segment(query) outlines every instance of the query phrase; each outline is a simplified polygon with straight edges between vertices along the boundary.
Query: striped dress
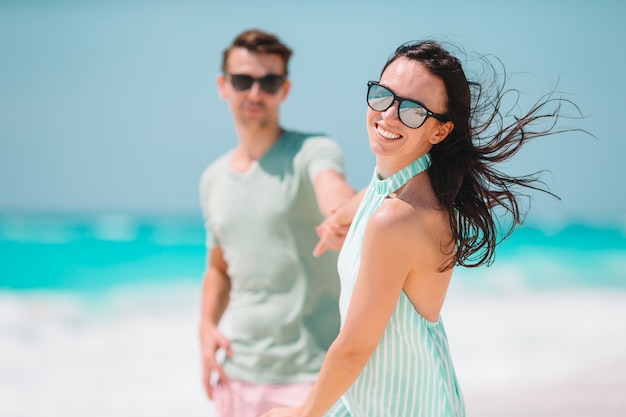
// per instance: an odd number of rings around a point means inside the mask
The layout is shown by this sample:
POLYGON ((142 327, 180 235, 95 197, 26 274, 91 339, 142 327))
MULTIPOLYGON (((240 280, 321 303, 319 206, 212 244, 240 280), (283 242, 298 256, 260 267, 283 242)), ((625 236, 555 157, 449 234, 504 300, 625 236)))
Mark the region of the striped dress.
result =
MULTIPOLYGON (((330 417, 433 417, 450 416, 459 417, 465 415, 463 399, 459 390, 448 348, 447 339, 442 321, 430 322, 418 314, 407 297, 402 291, 395 309, 380 341, 372 356, 353 385, 325 416, 330 417)), ((338 267, 341 281, 340 311, 343 326, 358 273, 364 232, 368 220, 387 196, 398 189, 414 176, 428 168, 431 158, 427 153, 386 180, 380 180, 375 172, 362 202, 356 214, 339 257, 338 267)))

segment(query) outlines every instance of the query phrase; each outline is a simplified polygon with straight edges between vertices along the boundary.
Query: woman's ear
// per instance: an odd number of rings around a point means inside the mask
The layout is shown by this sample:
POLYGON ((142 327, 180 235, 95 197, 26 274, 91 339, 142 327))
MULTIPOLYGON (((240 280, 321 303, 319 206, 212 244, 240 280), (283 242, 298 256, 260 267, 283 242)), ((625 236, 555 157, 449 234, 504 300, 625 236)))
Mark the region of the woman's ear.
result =
POLYGON ((435 136, 430 139, 430 143, 434 145, 439 143, 445 139, 450 133, 452 131, 454 127, 454 123, 452 121, 448 121, 440 124, 436 132, 435 136))

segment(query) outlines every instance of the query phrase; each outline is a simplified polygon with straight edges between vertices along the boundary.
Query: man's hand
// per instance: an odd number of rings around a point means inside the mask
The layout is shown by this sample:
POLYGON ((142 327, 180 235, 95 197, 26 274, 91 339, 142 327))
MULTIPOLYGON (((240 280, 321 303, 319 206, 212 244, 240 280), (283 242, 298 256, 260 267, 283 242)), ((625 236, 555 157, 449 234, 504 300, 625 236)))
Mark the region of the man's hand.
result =
POLYGON ((227 356, 232 357, 232 351, 228 339, 214 326, 208 329, 202 329, 200 334, 203 377, 203 381, 206 393, 209 399, 213 400, 213 395, 211 381, 211 377, 214 371, 219 375, 220 383, 228 384, 228 379, 220 363, 217 358, 217 354, 220 349, 224 350, 227 356))

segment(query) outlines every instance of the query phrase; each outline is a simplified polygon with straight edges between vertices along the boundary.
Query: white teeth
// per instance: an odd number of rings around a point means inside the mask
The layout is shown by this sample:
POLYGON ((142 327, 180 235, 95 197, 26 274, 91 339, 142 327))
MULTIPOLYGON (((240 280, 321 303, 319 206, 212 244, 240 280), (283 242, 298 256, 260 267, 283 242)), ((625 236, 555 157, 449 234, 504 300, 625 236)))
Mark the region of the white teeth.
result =
POLYGON ((379 134, 383 137, 387 139, 397 139, 401 137, 401 135, 390 132, 383 129, 378 125, 376 125, 376 129, 379 134))

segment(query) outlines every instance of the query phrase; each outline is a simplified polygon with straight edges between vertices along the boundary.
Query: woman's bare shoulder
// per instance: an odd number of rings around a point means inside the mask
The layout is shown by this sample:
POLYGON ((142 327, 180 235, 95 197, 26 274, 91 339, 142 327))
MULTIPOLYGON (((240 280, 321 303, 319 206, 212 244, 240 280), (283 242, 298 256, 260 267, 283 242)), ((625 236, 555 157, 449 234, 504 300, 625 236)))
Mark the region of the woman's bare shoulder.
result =
POLYGON ((369 232, 381 236, 385 236, 389 245, 402 240, 402 245, 397 244, 398 250, 405 250, 415 253, 419 252, 429 256, 442 253, 442 248, 446 248, 445 252, 449 252, 448 243, 452 242, 452 236, 448 214, 438 203, 431 192, 420 192, 419 188, 407 187, 396 194, 389 196, 371 217, 368 226, 369 232))

